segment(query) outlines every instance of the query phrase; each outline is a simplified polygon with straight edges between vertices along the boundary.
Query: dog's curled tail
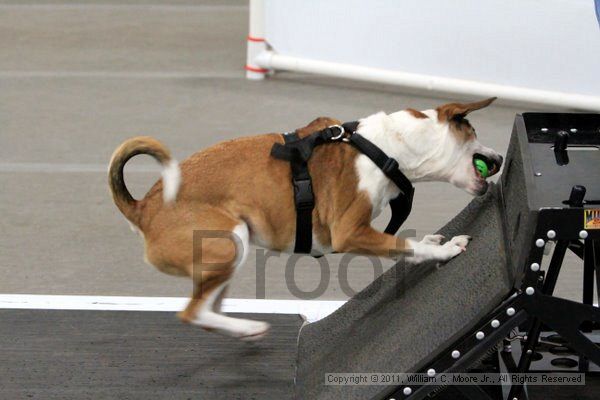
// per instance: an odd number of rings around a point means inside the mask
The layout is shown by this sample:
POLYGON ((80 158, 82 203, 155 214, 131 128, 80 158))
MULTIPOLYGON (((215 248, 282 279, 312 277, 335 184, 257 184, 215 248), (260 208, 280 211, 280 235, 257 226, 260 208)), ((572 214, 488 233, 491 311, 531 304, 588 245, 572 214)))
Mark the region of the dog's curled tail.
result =
POLYGON ((179 188, 181 180, 181 174, 179 166, 176 160, 172 159, 169 150, 159 141, 151 137, 139 136, 127 140, 118 147, 113 154, 109 166, 109 175, 108 177, 109 185, 115 204, 128 220, 137 225, 139 218, 139 202, 134 199, 129 192, 125 184, 123 171, 124 167, 128 160, 137 155, 142 154, 147 154, 154 158, 162 165, 163 201, 169 203, 175 201, 179 188))

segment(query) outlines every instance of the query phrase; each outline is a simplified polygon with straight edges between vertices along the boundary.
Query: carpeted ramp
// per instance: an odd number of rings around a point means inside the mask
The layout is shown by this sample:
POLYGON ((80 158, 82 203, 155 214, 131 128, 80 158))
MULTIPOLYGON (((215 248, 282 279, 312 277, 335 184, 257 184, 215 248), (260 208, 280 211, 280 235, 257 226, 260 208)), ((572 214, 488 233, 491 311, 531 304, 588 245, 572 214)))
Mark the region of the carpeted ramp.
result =
POLYGON ((476 198, 440 231, 448 238, 460 234, 470 234, 473 238, 466 252, 439 268, 432 264, 407 267, 401 263, 397 264, 332 315, 318 322, 304 326, 300 332, 295 392, 297 399, 369 399, 386 391, 386 386, 334 386, 325 384, 326 373, 415 372, 471 328, 509 294, 513 283, 512 270, 508 267, 504 237, 499 186, 492 185, 486 195, 476 198))

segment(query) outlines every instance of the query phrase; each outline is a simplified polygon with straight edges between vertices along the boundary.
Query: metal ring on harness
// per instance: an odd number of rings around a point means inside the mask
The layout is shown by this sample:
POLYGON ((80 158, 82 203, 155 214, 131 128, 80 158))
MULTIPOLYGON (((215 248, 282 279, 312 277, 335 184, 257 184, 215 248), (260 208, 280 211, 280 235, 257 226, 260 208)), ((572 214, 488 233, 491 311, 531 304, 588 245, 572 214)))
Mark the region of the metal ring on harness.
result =
POLYGON ((332 137, 331 140, 334 141, 339 140, 344 138, 345 130, 345 128, 341 125, 333 125, 329 127, 330 129, 334 128, 338 128, 340 129, 340 133, 337 135, 332 137))

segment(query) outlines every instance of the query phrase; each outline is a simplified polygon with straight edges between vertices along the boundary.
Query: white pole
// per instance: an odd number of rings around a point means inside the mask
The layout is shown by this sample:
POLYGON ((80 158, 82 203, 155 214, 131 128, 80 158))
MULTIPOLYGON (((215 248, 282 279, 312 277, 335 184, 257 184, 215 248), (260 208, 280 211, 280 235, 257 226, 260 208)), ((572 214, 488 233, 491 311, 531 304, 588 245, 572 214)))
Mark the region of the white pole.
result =
POLYGON ((247 60, 245 68, 246 70, 246 78, 253 80, 262 80, 269 71, 268 69, 263 68, 256 64, 255 59, 256 57, 267 49, 267 45, 264 36, 265 31, 264 28, 264 0, 250 0, 249 33, 247 39, 247 60))
POLYGON ((568 93, 549 91, 459 79, 433 76, 367 67, 292 57, 278 54, 271 51, 265 51, 254 58, 254 62, 260 67, 271 70, 283 70, 315 74, 319 74, 356 80, 381 83, 431 91, 455 93, 484 97, 496 96, 503 100, 531 103, 585 110, 600 111, 600 97, 568 93))

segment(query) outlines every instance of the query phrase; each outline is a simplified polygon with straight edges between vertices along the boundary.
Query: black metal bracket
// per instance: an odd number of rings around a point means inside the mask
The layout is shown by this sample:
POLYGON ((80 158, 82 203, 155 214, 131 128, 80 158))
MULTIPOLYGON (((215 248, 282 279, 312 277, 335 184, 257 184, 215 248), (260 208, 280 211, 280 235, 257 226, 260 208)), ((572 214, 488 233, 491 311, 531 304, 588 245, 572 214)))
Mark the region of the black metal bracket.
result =
POLYGON ((567 150, 568 145, 569 135, 566 131, 557 131, 554 147, 554 151, 555 157, 557 164, 562 166, 569 164, 569 158, 567 150))
POLYGON ((532 296, 530 300, 525 302, 524 306, 528 313, 535 315, 543 322, 562 336, 574 350, 585 356, 598 365, 600 365, 600 348, 582 333, 581 328, 583 323, 588 321, 593 322, 600 322, 600 309, 591 305, 583 304, 573 301, 537 293, 532 296))
MULTIPOLYGON (((479 322, 472 330, 453 345, 442 352, 440 356, 417 373, 441 372, 448 373, 462 372, 492 349, 507 336, 515 328, 527 320, 528 316, 523 306, 523 295, 515 293, 494 310, 489 316, 479 322)), ((378 395, 374 399, 382 398, 399 400, 404 399, 418 400, 426 397, 443 386, 433 384, 415 385, 404 384, 396 387, 390 392, 378 395)), ((472 391, 468 392, 472 394, 476 392, 472 391)))
POLYGON ((470 400, 495 400, 478 385, 461 385, 457 386, 457 390, 465 397, 470 400))
MULTIPOLYGON (((591 331, 590 323, 600 319, 600 309, 592 307, 594 282, 593 277, 595 269, 599 293, 600 291, 600 267, 596 268, 595 243, 592 239, 587 239, 589 233, 578 229, 578 225, 572 223, 580 212, 582 216, 586 187, 577 185, 572 188, 568 203, 571 208, 540 213, 536 234, 531 247, 529 263, 520 289, 529 295, 524 305, 532 317, 527 334, 527 338, 516 372, 523 373, 529 370, 534 352, 542 329, 542 324, 547 325, 566 339, 569 345, 580 354, 580 367, 584 366, 583 370, 587 370, 587 360, 590 359, 600 366, 600 349, 581 332, 591 331), (552 297, 567 249, 571 250, 584 261, 583 304, 563 299, 552 297), (557 241, 549 266, 545 275, 540 270, 546 238, 557 241), (560 235, 549 226, 560 229, 560 235), (579 238, 586 239, 582 244, 579 238)), ((523 385, 512 385, 508 398, 518 400, 523 393, 523 385)))

